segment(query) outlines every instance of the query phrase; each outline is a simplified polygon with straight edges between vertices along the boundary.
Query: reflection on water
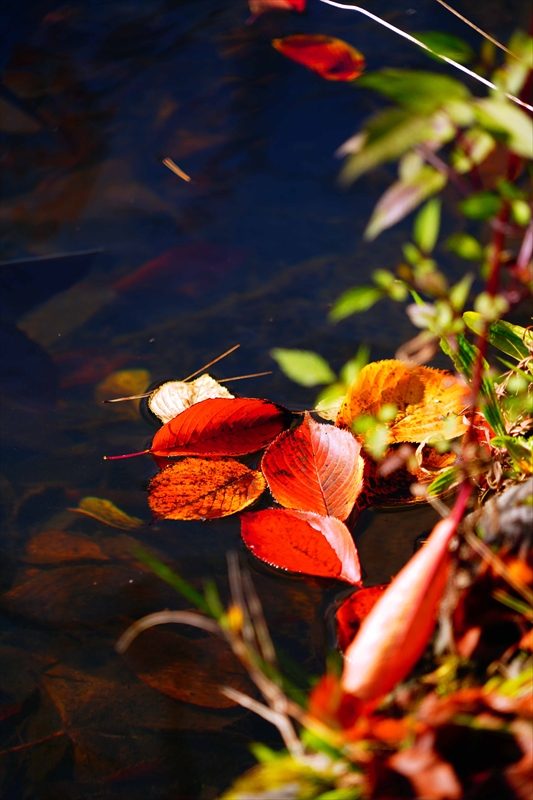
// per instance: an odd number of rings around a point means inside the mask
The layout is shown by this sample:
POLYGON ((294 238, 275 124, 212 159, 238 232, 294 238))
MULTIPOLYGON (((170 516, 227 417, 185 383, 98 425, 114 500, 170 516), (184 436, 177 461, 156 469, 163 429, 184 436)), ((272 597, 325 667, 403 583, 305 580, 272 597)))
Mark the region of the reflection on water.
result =
MULTIPOLYGON (((337 190, 334 151, 375 108, 375 98, 346 84, 331 84, 283 58, 270 47, 270 39, 298 32, 321 32, 344 38, 366 54, 369 66, 427 66, 424 56, 375 28, 369 20, 311 3, 307 15, 266 14, 249 26, 246 2, 157 0, 153 2, 57 3, 9 3, 0 92, 3 184, 1 294, 2 329, 4 613, 2 703, 4 794, 5 798, 213 798, 252 761, 245 746, 256 738, 278 746, 275 731, 248 713, 220 702, 219 682, 245 687, 246 679, 222 646, 185 629, 142 639, 126 660, 114 654, 114 641, 133 619, 157 609, 188 606, 131 555, 138 541, 198 586, 205 575, 214 578, 225 593, 225 552, 240 547, 238 522, 231 519, 209 524, 167 522, 126 532, 68 510, 87 497, 101 497, 148 523, 145 488, 153 470, 149 460, 102 462, 102 455, 144 449, 152 433, 137 406, 102 406, 102 392, 119 380, 151 382, 185 376, 239 341, 242 347, 218 367, 224 376, 272 369, 270 347, 301 347, 320 351, 338 368, 366 341, 374 359, 390 355, 412 330, 395 305, 331 326, 325 321, 328 303, 376 266, 392 266, 404 234, 395 230, 371 246, 360 241, 370 210, 390 178, 386 171, 364 178, 347 194, 337 190), (172 158, 193 180, 188 184, 161 165, 163 155, 172 158)), ((276 642, 310 674, 321 671, 328 633, 321 616, 340 586, 282 576, 253 563, 254 579, 276 642)), ((410 554, 414 537, 431 524, 431 513, 419 510, 398 515, 366 515, 358 534, 363 564, 372 583, 386 580, 410 554)), ((428 0, 414 2, 409 12, 378 0, 371 7, 408 30, 439 26, 465 36, 460 24, 428 0)), ((303 408, 314 396, 277 375, 251 380, 241 392, 303 408)), ((526 5, 494 2, 483 4, 500 33, 526 5)))

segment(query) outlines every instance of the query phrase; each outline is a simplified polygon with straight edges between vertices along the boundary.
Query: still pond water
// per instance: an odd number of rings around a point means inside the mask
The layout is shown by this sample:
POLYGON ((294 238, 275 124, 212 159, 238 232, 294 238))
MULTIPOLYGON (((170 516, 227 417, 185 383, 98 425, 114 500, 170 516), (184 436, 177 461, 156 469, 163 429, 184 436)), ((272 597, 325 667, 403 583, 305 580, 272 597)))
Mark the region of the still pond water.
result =
MULTIPOLYGON (((316 393, 291 384, 275 367, 268 350, 281 346, 317 350, 337 369, 365 342, 373 360, 389 356, 414 333, 400 308, 391 304, 333 326, 326 321, 328 306, 348 286, 365 281, 371 268, 392 268, 409 226, 391 231, 369 246, 360 238, 372 207, 394 172, 382 168, 346 192, 337 187, 334 151, 379 105, 374 96, 351 85, 327 82, 275 52, 270 39, 298 32, 322 32, 345 39, 364 53, 369 67, 432 67, 422 54, 361 16, 310 2, 306 15, 268 13, 251 25, 245 0, 174 0, 61 2, 5 2, 1 92, 3 185, 1 290, 2 330, 2 509, 3 541, 2 776, 4 798, 162 798, 212 800, 253 762, 246 746, 255 739, 280 746, 274 729, 238 707, 224 707, 216 686, 222 682, 247 690, 246 677, 220 644, 186 629, 150 639, 148 633, 126 659, 113 651, 118 636, 139 616, 166 608, 188 608, 187 603, 135 561, 130 547, 140 542, 199 588, 203 577, 213 578, 227 598, 226 551, 237 550, 251 570, 275 642, 309 674, 320 674, 334 638, 326 618, 342 585, 282 575, 256 564, 240 544, 237 519, 213 523, 165 522, 125 532, 69 510, 87 496, 108 499, 130 515, 149 523, 145 488, 155 468, 148 458, 106 463, 102 455, 142 450, 154 431, 139 404, 102 405, 101 400, 124 388, 113 384, 117 371, 127 371, 134 392, 167 378, 183 378, 238 342, 242 346, 212 371, 218 378, 274 369, 274 374, 238 385, 242 396, 266 397, 295 409, 310 407, 316 393), (188 184, 161 165, 161 157, 170 157, 193 178, 188 184), (152 688, 155 674, 173 697, 152 688)), ((410 555, 415 537, 433 524, 433 511, 421 509, 402 513, 368 512, 358 522, 355 534, 368 583, 387 581, 410 555)), ((399 27, 413 32, 439 28, 462 35, 477 46, 478 38, 432 0, 393 3, 377 0, 363 4, 399 27)), ((526 16, 527 2, 474 3, 455 4, 479 24, 503 38, 526 16)))

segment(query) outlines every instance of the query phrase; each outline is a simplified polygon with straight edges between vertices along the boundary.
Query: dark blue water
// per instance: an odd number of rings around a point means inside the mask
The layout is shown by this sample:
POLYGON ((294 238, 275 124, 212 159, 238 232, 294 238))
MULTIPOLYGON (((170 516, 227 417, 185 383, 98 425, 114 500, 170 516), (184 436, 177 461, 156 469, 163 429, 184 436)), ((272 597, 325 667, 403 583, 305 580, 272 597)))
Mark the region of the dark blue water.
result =
MULTIPOLYGON (((244 396, 266 397, 299 408, 311 405, 315 393, 292 384, 276 370, 268 353, 273 346, 319 350, 337 370, 363 343, 370 344, 372 360, 390 356, 414 331, 400 308, 390 303, 334 326, 326 321, 329 305, 348 286, 366 282, 372 268, 394 268, 410 224, 397 227, 369 245, 361 240, 371 209, 395 173, 384 166, 346 191, 339 190, 334 150, 378 108, 376 97, 349 84, 327 82, 273 50, 270 39, 298 32, 322 32, 345 39, 365 54, 369 70, 385 67, 431 68, 424 55, 363 17, 312 2, 306 15, 269 13, 249 26, 246 2, 154 0, 150 2, 5 2, 2 59, 2 265, 1 269, 4 597, 2 763, 5 798, 214 798, 253 761, 245 746, 256 739, 279 745, 275 731, 243 710, 212 708, 217 683, 233 682, 227 659, 215 645, 202 644, 209 697, 199 706, 186 695, 190 672, 176 679, 186 688, 176 700, 138 681, 135 665, 114 654, 114 641, 134 618, 166 607, 187 608, 187 604, 131 558, 132 539, 151 549, 197 586, 205 576, 216 578, 226 598, 225 552, 237 548, 252 571, 275 640, 310 673, 320 673, 330 638, 323 614, 339 587, 277 575, 251 562, 239 543, 238 522, 160 524, 132 534, 65 510, 87 495, 109 499, 129 514, 148 521, 145 487, 154 469, 146 459, 104 463, 102 455, 143 449, 154 431, 135 407, 103 406, 101 383, 118 370, 141 370, 146 385, 168 377, 183 378, 234 344, 242 346, 214 371, 221 377, 274 369, 274 375, 238 386, 244 396), (162 165, 161 157, 170 157, 193 179, 187 184, 162 165), (85 546, 80 558, 73 554, 71 535, 85 546)), ((404 514, 370 513, 357 526, 361 558, 370 582, 386 581, 410 555, 414 538, 432 523, 432 512, 421 509, 404 514)), ((415 0, 408 5, 377 0, 364 6, 410 32, 442 28, 477 44, 477 37, 432 0, 415 0)), ((503 39, 527 13, 525 2, 474 3, 456 3, 462 12, 503 39)), ((192 664, 200 652, 195 645, 174 660, 192 664)), ((444 200, 450 210, 457 199, 450 193, 444 200)))

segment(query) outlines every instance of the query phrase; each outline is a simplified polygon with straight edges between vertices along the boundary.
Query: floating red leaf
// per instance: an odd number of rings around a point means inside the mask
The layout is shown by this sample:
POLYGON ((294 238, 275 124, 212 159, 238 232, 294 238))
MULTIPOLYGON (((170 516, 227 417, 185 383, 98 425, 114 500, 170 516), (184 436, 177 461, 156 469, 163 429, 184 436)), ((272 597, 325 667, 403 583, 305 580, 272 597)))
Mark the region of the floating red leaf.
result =
POLYGON ((262 474, 231 458, 208 459, 200 458, 185 458, 162 470, 152 479, 149 489, 149 506, 158 518, 169 519, 212 519, 227 516, 242 510, 255 501, 265 489, 266 483, 262 474))
POLYGON ((360 627, 362 621, 370 612, 389 584, 381 584, 379 585, 362 588, 356 591, 346 599, 338 609, 336 613, 338 646, 343 653, 347 648, 352 642, 360 627))
POLYGON ((259 16, 267 11, 282 10, 302 12, 305 10, 306 0, 249 0, 249 5, 252 16, 247 22, 252 22, 259 16))
POLYGON ((295 430, 284 431, 267 449, 262 460, 261 467, 273 495, 277 502, 286 507, 333 517, 343 520, 348 517, 361 490, 364 463, 360 453, 360 445, 348 431, 343 431, 328 424, 315 422, 307 412, 302 424, 295 430))
POLYGON ((269 509, 261 511, 241 514, 241 534, 246 545, 255 556, 269 564, 289 571, 342 580, 355 584, 360 584, 361 574, 357 550, 348 529, 340 520, 332 517, 326 517, 310 512, 285 509, 269 509))
POLYGON ((365 65, 365 60, 363 55, 350 45, 342 40, 324 35, 312 35, 300 34, 273 40, 272 44, 277 50, 287 57, 311 69, 327 80, 344 81, 350 81, 355 79, 363 72, 365 65))
POLYGON ((259 399, 225 398, 212 398, 195 403, 166 424, 155 434, 150 452, 154 455, 163 457, 183 455, 216 456, 229 456, 242 455, 260 450, 270 443, 286 426, 290 418, 290 411, 270 401, 259 399))

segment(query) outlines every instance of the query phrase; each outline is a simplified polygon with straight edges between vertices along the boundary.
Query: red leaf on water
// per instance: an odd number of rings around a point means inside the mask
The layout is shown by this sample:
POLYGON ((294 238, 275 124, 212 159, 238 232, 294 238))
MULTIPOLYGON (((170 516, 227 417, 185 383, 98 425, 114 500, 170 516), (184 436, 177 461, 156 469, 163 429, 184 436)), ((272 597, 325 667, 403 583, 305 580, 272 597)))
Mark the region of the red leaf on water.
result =
POLYGON ((246 545, 255 556, 269 564, 289 571, 342 580, 358 585, 361 580, 360 566, 356 547, 346 526, 338 518, 326 517, 310 512, 285 509, 268 509, 257 512, 249 512, 241 514, 241 534, 246 545))
POLYGON ((302 12, 305 10, 306 0, 249 0, 249 5, 252 15, 248 21, 250 24, 259 16, 267 11, 276 10, 282 10, 302 12))
POLYGON ((155 434, 150 451, 153 455, 165 457, 183 455, 216 456, 229 456, 242 455, 260 450, 270 443, 286 426, 290 418, 290 412, 281 406, 266 400, 235 398, 210 398, 192 405, 166 424, 155 434))
POLYGON ((272 46, 287 57, 311 69, 327 80, 344 81, 351 81, 358 77, 365 68, 365 60, 363 55, 350 45, 342 40, 324 35, 313 35, 301 34, 273 40, 272 46))
POLYGON ((348 517, 362 488, 362 479, 364 463, 360 453, 360 445, 348 431, 343 431, 328 424, 315 422, 307 412, 302 423, 296 430, 285 431, 270 445, 263 456, 261 467, 270 489, 277 502, 286 507, 333 517, 343 520, 348 517))
POLYGON ((337 632, 338 646, 343 653, 354 639, 361 625, 362 620, 368 615, 389 584, 382 584, 363 588, 356 591, 345 600, 336 612, 337 632))

